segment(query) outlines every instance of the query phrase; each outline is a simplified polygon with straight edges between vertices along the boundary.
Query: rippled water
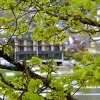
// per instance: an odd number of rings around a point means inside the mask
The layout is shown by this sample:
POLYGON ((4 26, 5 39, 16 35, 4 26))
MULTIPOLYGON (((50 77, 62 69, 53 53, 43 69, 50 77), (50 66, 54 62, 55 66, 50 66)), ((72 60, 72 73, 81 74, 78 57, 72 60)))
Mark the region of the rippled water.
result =
MULTIPOLYGON (((83 93, 81 89, 73 96, 79 100, 100 100, 100 87, 94 87, 96 88, 91 87, 87 87, 86 93, 83 93)), ((61 75, 66 76, 66 74, 70 74, 73 73, 73 70, 71 69, 67 71, 59 71, 56 73, 52 73, 55 74, 56 77, 59 77, 61 75)), ((41 73, 37 71, 36 73, 40 75, 44 75, 43 76, 47 74, 48 73, 40 74, 41 73)), ((43 93, 41 94, 45 96, 47 94, 43 93)), ((78 87, 75 87, 74 90, 75 91, 78 87)), ((49 92, 49 91, 48 90, 48 92, 49 92)))

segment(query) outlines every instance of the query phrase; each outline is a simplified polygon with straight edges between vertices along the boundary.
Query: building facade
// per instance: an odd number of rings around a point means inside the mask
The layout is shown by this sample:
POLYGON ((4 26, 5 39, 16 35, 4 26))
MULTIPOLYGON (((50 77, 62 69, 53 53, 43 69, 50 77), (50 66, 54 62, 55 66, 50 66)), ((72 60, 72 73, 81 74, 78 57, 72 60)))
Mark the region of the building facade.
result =
POLYGON ((90 41, 89 41, 87 46, 86 49, 89 53, 100 54, 100 36, 96 37, 95 37, 91 40, 90 38, 90 41))
POLYGON ((32 36, 32 32, 30 32, 24 36, 20 39, 16 39, 15 42, 15 49, 16 59, 19 61, 25 59, 29 60, 32 56, 36 56, 40 58, 42 58, 44 63, 47 62, 45 61, 49 59, 53 59, 59 64, 57 65, 62 64, 63 58, 63 43, 56 44, 52 41, 51 40, 51 45, 46 43, 45 41, 33 41, 31 40, 32 36))

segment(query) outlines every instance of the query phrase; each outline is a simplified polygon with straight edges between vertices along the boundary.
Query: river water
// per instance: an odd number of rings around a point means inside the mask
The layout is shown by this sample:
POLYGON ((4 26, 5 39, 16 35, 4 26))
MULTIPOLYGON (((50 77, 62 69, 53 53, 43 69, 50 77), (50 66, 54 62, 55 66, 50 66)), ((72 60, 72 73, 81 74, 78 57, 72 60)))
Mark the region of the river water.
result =
MULTIPOLYGON (((75 93, 74 97, 78 99, 79 100, 100 100, 100 87, 94 87, 96 88, 91 87, 87 87, 86 92, 87 93, 83 93, 81 89, 76 93, 75 93)), ((66 72, 61 70, 58 71, 57 74, 55 74, 56 77, 60 77, 59 76, 73 73, 72 69, 69 70, 69 68, 66 72)), ((36 73, 40 75, 41 75, 41 72, 40 74, 38 68, 34 69, 36 68, 33 69, 36 70, 37 69, 36 73)), ((76 91, 78 87, 76 87, 78 86, 74 87, 74 91, 76 91)), ((11 100, 7 98, 6 98, 3 100, 11 100)), ((41 94, 45 96, 45 93, 41 94)), ((47 74, 45 73, 44 73, 43 76, 47 74)), ((1 97, 2 99, 2 96, 1 97)))
MULTIPOLYGON (((75 93, 74 97, 78 99, 79 100, 100 100, 100 87, 93 87, 95 88, 91 87, 87 87, 86 92, 87 93, 83 93, 81 89, 76 93, 75 93)), ((55 74, 56 78, 62 76, 60 75, 65 76, 68 74, 74 73, 73 72, 73 70, 71 69, 66 69, 68 70, 64 69, 65 70, 61 69, 55 74)), ((75 92, 78 87, 77 88, 77 85, 74 89, 75 92)), ((38 71, 37 74, 41 75, 38 71)), ((45 72, 43 76, 47 74, 45 72)), ((45 95, 44 93, 43 95, 45 95)))
MULTIPOLYGON (((91 87, 87 87, 86 92, 87 93, 83 93, 82 90, 79 90, 74 96, 74 97, 79 99, 80 100, 100 100, 100 87, 94 87, 96 88, 91 87)), ((76 88, 75 87, 75 89, 76 89, 76 88)))

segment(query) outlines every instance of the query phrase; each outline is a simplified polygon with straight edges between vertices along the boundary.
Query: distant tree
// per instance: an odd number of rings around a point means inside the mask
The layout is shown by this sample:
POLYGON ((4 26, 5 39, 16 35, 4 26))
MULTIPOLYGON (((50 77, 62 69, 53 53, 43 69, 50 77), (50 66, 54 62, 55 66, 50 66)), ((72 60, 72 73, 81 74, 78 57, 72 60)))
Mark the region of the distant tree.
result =
POLYGON ((71 53, 67 50, 68 51, 64 51, 64 60, 70 60, 71 53))
POLYGON ((74 59, 79 62, 82 61, 84 55, 87 54, 88 54, 88 53, 84 51, 81 51, 73 54, 73 59, 74 59))
POLYGON ((70 75, 64 77, 60 77, 56 79, 54 75, 51 73, 56 72, 56 68, 53 67, 57 65, 56 64, 53 60, 51 60, 45 65, 42 64, 42 59, 40 59, 36 57, 32 57, 30 60, 29 66, 26 62, 24 57, 22 64, 21 63, 17 61, 11 56, 13 52, 12 44, 10 44, 10 40, 11 40, 13 36, 17 38, 20 38, 27 33, 30 29, 32 30, 34 35, 33 34, 32 40, 41 41, 39 40, 44 40, 51 45, 51 41, 54 41, 55 43, 64 42, 68 36, 68 32, 76 34, 74 33, 88 34, 91 38, 96 32, 100 31, 100 20, 96 19, 98 7, 97 6, 100 2, 99 0, 52 0, 55 2, 51 2, 51 0, 2 0, 0 3, 0 10, 5 11, 11 14, 12 16, 7 17, 3 15, 0 18, 0 26, 3 26, 3 30, 7 33, 11 33, 11 36, 6 44, 1 44, 0 42, 0 57, 4 58, 6 60, 14 65, 14 67, 8 67, 5 65, 0 65, 1 70, 2 69, 7 69, 11 71, 19 71, 23 74, 22 75, 13 79, 6 79, 0 72, 0 77, 1 81, 0 83, 0 87, 2 87, 0 90, 0 94, 6 97, 8 97, 12 100, 76 100, 74 96, 77 91, 81 88, 86 90, 86 86, 99 86, 100 84, 100 56, 96 57, 92 57, 90 54, 84 55, 82 61, 73 69, 74 73, 70 75), (46 72, 47 74, 44 78, 43 76, 36 74, 33 70, 32 72, 31 68, 38 65, 40 69, 41 74, 42 73, 46 72), (46 93, 46 96, 43 96, 40 94, 49 89, 51 91, 46 93), (73 89, 73 85, 77 85, 79 87, 74 93, 73 89), (35 24, 37 27, 33 29, 32 25, 35 24), (85 65, 83 64, 87 64, 84 68, 80 65, 85 65), (72 84, 73 81, 76 81, 76 83, 72 84))

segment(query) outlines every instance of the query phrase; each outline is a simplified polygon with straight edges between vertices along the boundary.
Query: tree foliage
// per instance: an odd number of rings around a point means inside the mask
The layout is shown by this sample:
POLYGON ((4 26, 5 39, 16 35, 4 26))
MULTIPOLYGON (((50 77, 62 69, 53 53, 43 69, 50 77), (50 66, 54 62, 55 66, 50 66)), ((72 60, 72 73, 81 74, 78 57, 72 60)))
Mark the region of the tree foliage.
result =
POLYGON ((33 34, 32 40, 34 40, 38 41, 43 40, 50 44, 52 40, 56 42, 54 43, 64 42, 68 36, 68 34, 72 33, 75 34, 76 32, 82 34, 88 34, 91 38, 95 33, 100 31, 100 19, 96 19, 99 1, 100 0, 53 0, 55 1, 49 0, 1 0, 0 5, 0 9, 3 13, 4 10, 9 16, 2 14, 0 18, 0 23, 1 29, 5 31, 7 33, 11 34, 11 36, 6 44, 0 44, 0 57, 4 58, 6 60, 14 65, 14 67, 8 67, 4 65, 0 65, 1 69, 8 69, 12 71, 18 71, 22 72, 22 75, 11 80, 6 80, 8 79, 4 78, 2 74, 0 74, 1 81, 0 83, 0 87, 2 87, 0 90, 0 94, 2 95, 10 98, 10 100, 64 100, 74 100, 76 99, 72 96, 77 92, 73 93, 73 86, 72 81, 76 81, 75 85, 78 85, 80 89, 81 88, 86 89, 86 86, 99 86, 100 84, 100 72, 99 74, 100 66, 100 57, 94 57, 91 55, 84 55, 82 61, 75 67, 73 75, 69 75, 65 77, 61 77, 55 80, 55 76, 51 73, 56 73, 56 68, 52 67, 57 65, 56 64, 53 60, 51 60, 45 65, 44 66, 41 62, 42 60, 33 56, 31 60, 29 66, 23 59, 23 63, 19 63, 19 62, 12 58, 11 54, 13 54, 12 46, 14 45, 10 44, 10 42, 13 36, 17 38, 20 38, 25 34, 31 29, 34 35, 33 34), (31 70, 32 67, 38 65, 40 68, 40 72, 42 73, 46 73, 48 74, 44 77, 35 73, 35 72, 31 70), (47 92, 45 97, 44 98, 41 94, 49 88, 50 92, 47 92), (32 27, 35 23, 36 27, 32 29, 32 27), (85 67, 82 66, 85 65, 85 67), (15 91, 17 90, 18 92, 15 91))
POLYGON ((84 55, 88 54, 88 53, 84 51, 81 51, 73 54, 73 59, 74 59, 79 62, 82 61, 84 55), (80 55, 81 55, 81 56, 80 57, 80 55))

